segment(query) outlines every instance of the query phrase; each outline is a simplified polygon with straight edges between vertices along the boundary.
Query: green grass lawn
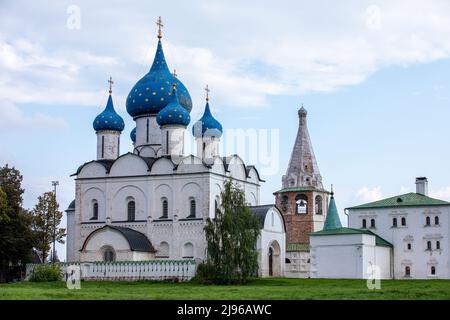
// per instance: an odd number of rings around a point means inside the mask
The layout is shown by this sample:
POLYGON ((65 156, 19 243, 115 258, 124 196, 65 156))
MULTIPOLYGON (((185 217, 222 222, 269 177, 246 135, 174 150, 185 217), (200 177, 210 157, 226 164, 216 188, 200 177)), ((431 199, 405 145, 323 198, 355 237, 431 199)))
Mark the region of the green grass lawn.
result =
POLYGON ((37 283, 27 282, 0 285, 0 299, 137 299, 173 299, 177 300, 194 299, 206 300, 211 299, 264 299, 268 300, 283 299, 387 299, 391 300, 398 299, 450 299, 450 280, 386 280, 381 282, 381 290, 368 290, 364 280, 293 279, 279 278, 257 279, 246 285, 238 286, 226 286, 204 285, 190 282, 182 283, 154 282, 149 281, 135 282, 106 282, 90 281, 82 282, 80 290, 68 290, 64 282, 37 283))

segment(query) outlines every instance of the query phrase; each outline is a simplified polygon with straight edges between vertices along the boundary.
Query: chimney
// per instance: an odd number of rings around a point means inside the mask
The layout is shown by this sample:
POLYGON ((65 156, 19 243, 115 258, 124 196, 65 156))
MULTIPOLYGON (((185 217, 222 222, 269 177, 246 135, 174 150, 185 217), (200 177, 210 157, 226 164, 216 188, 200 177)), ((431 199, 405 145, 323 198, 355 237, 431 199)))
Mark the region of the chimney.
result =
POLYGON ((419 194, 423 195, 428 196, 428 181, 426 177, 417 177, 416 180, 416 193, 419 194))

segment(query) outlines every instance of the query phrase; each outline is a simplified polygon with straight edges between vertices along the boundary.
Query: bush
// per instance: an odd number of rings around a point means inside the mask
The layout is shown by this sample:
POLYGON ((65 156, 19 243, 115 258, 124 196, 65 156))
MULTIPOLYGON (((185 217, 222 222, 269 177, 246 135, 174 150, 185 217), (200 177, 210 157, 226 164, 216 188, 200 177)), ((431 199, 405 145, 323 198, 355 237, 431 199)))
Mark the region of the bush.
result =
POLYGON ((61 271, 59 265, 43 264, 35 267, 33 272, 29 280, 33 282, 41 282, 60 281, 62 280, 61 271))
POLYGON ((196 276, 191 280, 203 284, 230 285, 247 284, 252 277, 249 277, 244 279, 236 275, 232 276, 221 273, 219 269, 212 264, 207 262, 205 262, 198 265, 197 270, 196 276))

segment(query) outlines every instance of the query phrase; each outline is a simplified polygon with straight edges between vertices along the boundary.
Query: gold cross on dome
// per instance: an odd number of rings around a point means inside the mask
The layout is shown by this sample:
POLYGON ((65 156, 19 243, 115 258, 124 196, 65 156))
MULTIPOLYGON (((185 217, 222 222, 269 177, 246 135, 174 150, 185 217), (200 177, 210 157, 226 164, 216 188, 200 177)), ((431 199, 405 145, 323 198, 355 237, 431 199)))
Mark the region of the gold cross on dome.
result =
POLYGON ((156 23, 158 27, 158 38, 161 39, 162 37, 162 30, 161 30, 164 25, 163 26, 162 20, 160 15, 156 23))
POLYGON ((111 76, 108 80, 109 86, 109 92, 111 95, 112 91, 112 86, 114 83, 112 79, 112 78, 111 76))
POLYGON ((209 94, 210 90, 208 85, 206 85, 205 89, 204 89, 206 93, 206 101, 209 101, 209 94))
POLYGON ((176 81, 177 75, 176 71, 174 68, 173 75, 173 85, 172 85, 174 90, 176 89, 176 85, 177 85, 176 81))

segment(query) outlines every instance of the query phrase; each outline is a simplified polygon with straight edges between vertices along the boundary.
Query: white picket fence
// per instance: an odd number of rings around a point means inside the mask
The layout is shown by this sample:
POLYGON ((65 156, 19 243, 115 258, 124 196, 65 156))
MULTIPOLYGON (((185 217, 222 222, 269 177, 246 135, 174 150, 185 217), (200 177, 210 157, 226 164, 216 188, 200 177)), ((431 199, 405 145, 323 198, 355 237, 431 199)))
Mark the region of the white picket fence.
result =
MULTIPOLYGON (((127 261, 105 262, 89 262, 67 263, 59 263, 63 277, 67 278, 66 271, 69 266, 77 266, 80 268, 81 280, 97 280, 120 281, 155 280, 170 280, 187 281, 194 277, 196 272, 196 265, 195 260, 151 260, 147 261, 127 261)), ((40 264, 27 264, 26 271, 26 279, 29 279, 33 272, 35 267, 40 264)))

